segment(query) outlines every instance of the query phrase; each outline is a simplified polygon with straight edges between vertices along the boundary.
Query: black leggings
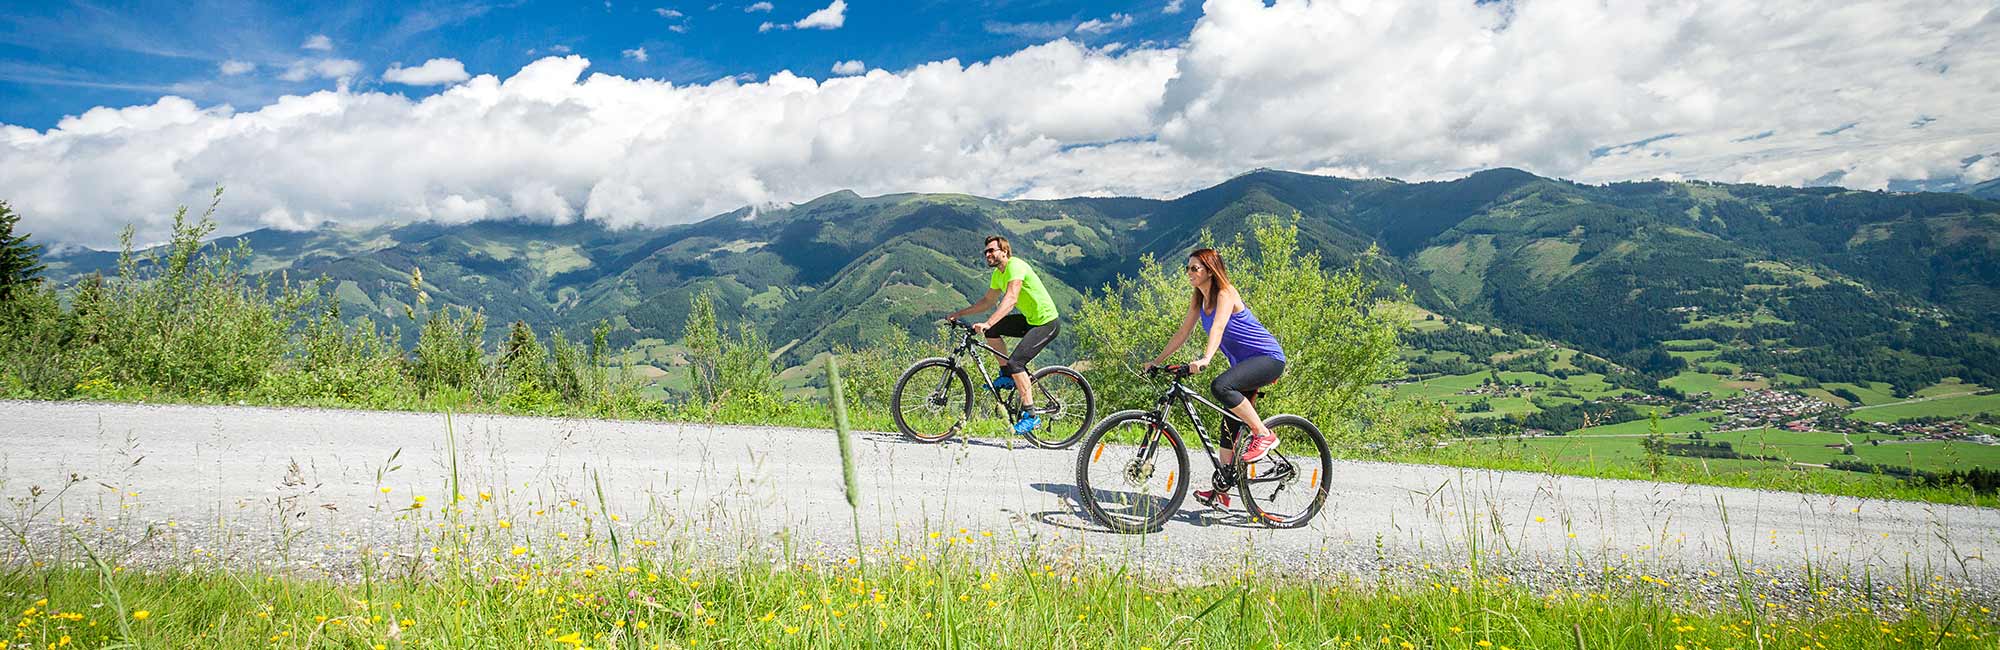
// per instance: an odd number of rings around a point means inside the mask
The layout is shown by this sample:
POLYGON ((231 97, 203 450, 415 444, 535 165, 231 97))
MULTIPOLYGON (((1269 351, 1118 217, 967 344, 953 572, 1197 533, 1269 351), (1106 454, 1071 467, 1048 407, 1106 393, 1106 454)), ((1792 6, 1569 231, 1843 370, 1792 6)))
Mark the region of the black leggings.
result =
POLYGON ((1027 371, 1028 363, 1044 349, 1059 332, 1059 320, 1052 320, 1040 326, 1030 326, 1023 314, 1009 314, 985 332, 988 338, 1011 337, 1022 339, 1014 346, 1002 368, 1003 376, 1027 371))
POLYGON ((1216 377, 1210 384, 1210 394, 1225 408, 1234 408, 1246 399, 1245 393, 1270 384, 1278 380, 1283 373, 1285 365, 1284 361, 1272 356, 1256 356, 1231 365, 1228 370, 1216 377))
MULTIPOLYGON (((1279 379, 1285 367, 1285 362, 1270 356, 1257 356, 1245 360, 1241 363, 1234 364, 1210 383, 1210 393, 1224 408, 1233 408, 1247 399, 1246 393, 1271 384, 1279 379)), ((1220 446, 1226 449, 1234 449, 1236 440, 1243 426, 1233 415, 1225 417, 1220 439, 1220 446)))

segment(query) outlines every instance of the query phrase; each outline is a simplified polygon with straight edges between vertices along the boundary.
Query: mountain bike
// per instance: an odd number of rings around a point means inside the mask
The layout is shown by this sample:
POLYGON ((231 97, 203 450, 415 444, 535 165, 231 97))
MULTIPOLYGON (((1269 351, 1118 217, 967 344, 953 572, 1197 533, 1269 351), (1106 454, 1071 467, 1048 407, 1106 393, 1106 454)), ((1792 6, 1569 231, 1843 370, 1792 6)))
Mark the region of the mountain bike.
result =
MULTIPOLYGON (((1172 379, 1152 410, 1135 409, 1118 412, 1102 420, 1083 442, 1077 462, 1078 497, 1090 517, 1116 532, 1137 533, 1155 531, 1178 510, 1189 490, 1189 458, 1181 435, 1168 420, 1169 408, 1177 406, 1186 414, 1215 469, 1216 484, 1225 486, 1233 482, 1252 519, 1274 529, 1303 527, 1322 508, 1330 490, 1331 454, 1319 429, 1304 417, 1285 413, 1265 419, 1266 426, 1280 438, 1280 445, 1252 463, 1237 457, 1229 468, 1223 465, 1194 406, 1198 403, 1222 416, 1218 433, 1230 437, 1218 441, 1226 444, 1248 428, 1225 409, 1201 397, 1182 383, 1193 374, 1184 364, 1149 368, 1148 379, 1165 374, 1172 379)), ((1269 390, 1268 386, 1248 394, 1253 401, 1269 390)))
MULTIPOLYGON (((994 388, 993 381, 999 374, 989 375, 982 355, 973 352, 978 348, 1004 360, 1007 355, 982 341, 968 324, 956 319, 949 321, 955 341, 948 356, 922 359, 905 370, 895 384, 891 399, 892 415, 902 435, 921 442, 938 443, 964 432, 973 415, 973 387, 962 358, 970 355, 983 383, 978 387, 995 401, 1010 426, 1024 415, 1015 388, 994 388)), ((1094 416, 1093 392, 1081 373, 1066 366, 1046 366, 1030 374, 1034 393, 1043 423, 1025 435, 1030 444, 1047 449, 1063 449, 1072 445, 1085 434, 1094 416)))

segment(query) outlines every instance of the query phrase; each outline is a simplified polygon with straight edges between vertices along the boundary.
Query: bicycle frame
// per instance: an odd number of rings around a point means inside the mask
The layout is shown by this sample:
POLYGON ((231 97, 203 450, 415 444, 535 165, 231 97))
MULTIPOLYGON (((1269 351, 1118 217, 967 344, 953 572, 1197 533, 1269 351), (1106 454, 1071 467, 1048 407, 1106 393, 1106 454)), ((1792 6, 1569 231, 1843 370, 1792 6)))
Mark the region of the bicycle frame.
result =
MULTIPOLYGON (((1153 411, 1154 417, 1161 422, 1167 421, 1169 407, 1178 404, 1187 417, 1213 466, 1219 471, 1228 472, 1233 470, 1221 461, 1216 446, 1211 444, 1199 413, 1195 407, 1196 402, 1221 415, 1223 427, 1228 427, 1231 421, 1243 426, 1248 425, 1226 409, 1206 399, 1184 385, 1181 376, 1173 374, 1168 388, 1156 402, 1153 411)), ((1148 439, 1142 441, 1142 460, 1148 460, 1157 447, 1152 437, 1158 435, 1157 430, 1148 433, 1148 439)), ((1289 471, 1290 463, 1281 453, 1275 457, 1282 461, 1279 466, 1289 471)), ((1282 476, 1271 476, 1264 480, 1276 480, 1282 476)), ((1218 436, 1217 443, 1222 441, 1218 436)))
MULTIPOLYGON (((995 402, 1003 406, 1011 419, 1016 415, 1019 408, 1018 404, 1005 399, 999 389, 988 388, 998 375, 989 375, 982 355, 973 354, 974 348, 982 349, 999 358, 1007 358, 1006 354, 979 339, 974 331, 968 326, 954 325, 958 342, 954 344, 951 353, 945 357, 954 369, 961 367, 959 357, 970 356, 982 382, 980 386, 995 402)), ((949 373, 941 378, 938 386, 934 387, 933 392, 942 392, 950 378, 949 373)))

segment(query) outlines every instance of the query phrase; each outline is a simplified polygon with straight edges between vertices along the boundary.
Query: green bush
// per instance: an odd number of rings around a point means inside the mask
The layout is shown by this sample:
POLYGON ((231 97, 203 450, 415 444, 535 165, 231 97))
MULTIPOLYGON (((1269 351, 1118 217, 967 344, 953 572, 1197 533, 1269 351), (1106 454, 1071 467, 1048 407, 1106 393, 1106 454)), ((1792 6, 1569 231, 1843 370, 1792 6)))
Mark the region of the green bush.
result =
POLYGON ((858 349, 842 344, 833 351, 839 358, 846 399, 855 411, 887 414, 894 383, 908 366, 923 358, 940 355, 947 351, 942 347, 946 334, 941 327, 936 341, 913 338, 900 327, 887 327, 884 334, 872 344, 858 349))
POLYGON ((77 320, 62 308, 58 297, 52 289, 38 283, 33 286, 15 288, 10 299, 0 300, 0 396, 15 398, 43 397, 64 399, 74 393, 80 380, 79 371, 63 352, 74 340, 77 320))
POLYGON ((484 360, 483 334, 486 320, 483 313, 457 306, 449 306, 439 311, 423 322, 411 364, 411 376, 426 395, 446 390, 464 391, 475 398, 487 393, 490 382, 484 360))
POLYGON ((245 245, 225 251, 200 241, 215 228, 212 205, 198 222, 189 224, 184 206, 176 214, 170 243, 141 255, 132 251, 130 227, 124 232, 117 276, 94 295, 82 297, 74 311, 83 345, 70 347, 86 380, 95 378, 154 393, 226 398, 250 393, 276 368, 288 348, 288 332, 312 294, 301 287, 253 282, 243 274, 249 253, 245 245))
POLYGON ((401 350, 394 343, 396 334, 380 332, 372 321, 364 319, 351 324, 343 322, 339 301, 323 295, 320 316, 304 325, 294 339, 293 350, 284 365, 263 380, 259 393, 263 401, 281 404, 298 403, 384 407, 393 405, 416 393, 414 384, 404 374, 401 350))

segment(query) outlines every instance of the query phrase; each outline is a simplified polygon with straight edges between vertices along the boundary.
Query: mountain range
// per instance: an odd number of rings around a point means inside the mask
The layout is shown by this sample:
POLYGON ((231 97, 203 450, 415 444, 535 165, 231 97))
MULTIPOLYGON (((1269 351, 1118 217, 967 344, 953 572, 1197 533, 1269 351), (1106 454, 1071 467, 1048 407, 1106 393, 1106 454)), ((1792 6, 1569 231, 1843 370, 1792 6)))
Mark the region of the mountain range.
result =
MULTIPOLYGON (((2000 184, 1988 182, 1959 193, 1912 193, 1669 181, 1582 184, 1500 167, 1453 180, 1415 183, 1258 170, 1176 199, 1096 198, 1004 201, 957 194, 899 194, 865 197, 844 190, 795 205, 736 210, 683 226, 613 230, 591 221, 559 224, 496 220, 454 225, 426 223, 303 231, 259 230, 218 240, 224 247, 246 241, 254 251, 250 270, 328 279, 347 314, 403 321, 411 270, 420 268, 432 301, 483 308, 495 329, 516 320, 578 334, 603 319, 614 323, 614 344, 678 339, 691 294, 712 291, 722 319, 762 328, 793 361, 843 342, 863 343, 891 326, 926 331, 925 322, 967 303, 986 289, 980 239, 993 232, 1011 237, 1018 255, 1035 263, 1060 304, 1073 309, 1083 295, 1137 269, 1142 254, 1177 259, 1209 232, 1221 240, 1242 232, 1252 214, 1298 215, 1302 244, 1318 249, 1332 268, 1358 264, 1431 312, 1532 334, 1614 360, 1658 347, 1661 341, 1702 337, 1756 344, 1781 365, 1852 366, 1829 374, 1992 376, 2000 371, 2000 200, 2000 184)), ((49 256, 47 273, 61 282, 115 268, 115 253, 79 251, 49 256)))

